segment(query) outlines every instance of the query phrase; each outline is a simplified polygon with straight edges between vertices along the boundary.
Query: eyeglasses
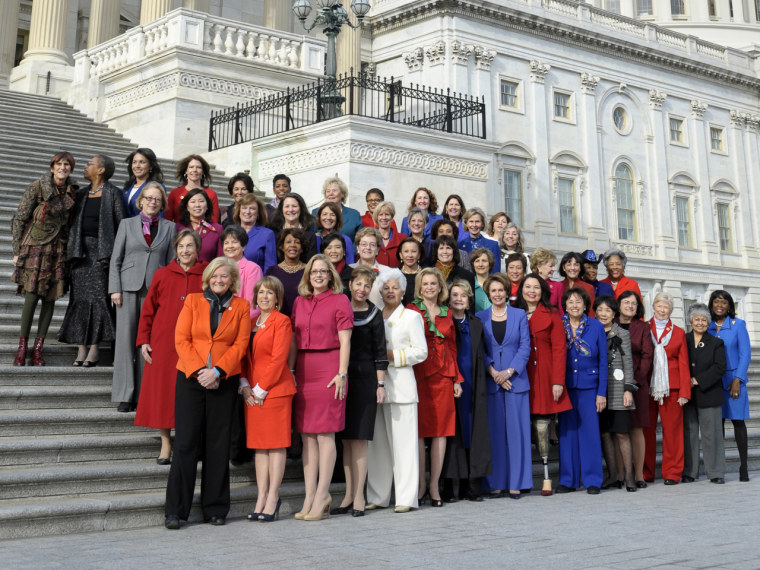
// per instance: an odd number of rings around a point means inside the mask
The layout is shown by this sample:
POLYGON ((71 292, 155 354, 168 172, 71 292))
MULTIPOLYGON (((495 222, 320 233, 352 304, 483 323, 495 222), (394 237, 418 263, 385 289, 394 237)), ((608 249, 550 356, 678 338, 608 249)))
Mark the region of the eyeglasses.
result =
POLYGON ((158 203, 162 201, 162 198, 160 197, 155 197, 145 196, 147 197, 143 197, 143 201, 148 202, 154 202, 158 203))
POLYGON ((358 244, 360 248, 367 249, 375 249, 377 246, 377 244, 373 242, 361 242, 358 244))
POLYGON ((380 198, 370 198, 366 199, 367 204, 368 203, 378 203, 382 201, 382 199, 380 198))
POLYGON ((330 273, 330 271, 326 269, 325 270, 317 269, 313 269, 310 271, 310 275, 326 275, 330 273))

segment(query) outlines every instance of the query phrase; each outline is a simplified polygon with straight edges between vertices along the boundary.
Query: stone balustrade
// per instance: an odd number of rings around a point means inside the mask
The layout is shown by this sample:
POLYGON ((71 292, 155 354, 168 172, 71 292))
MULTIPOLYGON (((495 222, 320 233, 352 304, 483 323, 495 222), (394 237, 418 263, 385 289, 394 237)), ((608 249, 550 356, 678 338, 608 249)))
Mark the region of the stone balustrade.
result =
POLYGON ((94 48, 78 52, 74 55, 75 65, 75 83, 96 79, 170 50, 180 48, 272 65, 321 75, 325 49, 325 41, 238 22, 182 8, 178 8, 150 24, 133 28, 125 33, 94 48))

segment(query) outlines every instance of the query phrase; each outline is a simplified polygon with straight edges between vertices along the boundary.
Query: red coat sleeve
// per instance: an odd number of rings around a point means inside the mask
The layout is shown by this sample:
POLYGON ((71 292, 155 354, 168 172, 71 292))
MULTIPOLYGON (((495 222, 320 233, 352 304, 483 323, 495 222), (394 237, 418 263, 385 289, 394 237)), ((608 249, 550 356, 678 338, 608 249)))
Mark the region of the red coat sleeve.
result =
POLYGON ((565 386, 566 359, 567 347, 565 331, 560 317, 558 311, 551 311, 551 330, 550 335, 552 359, 552 384, 565 386))
POLYGON ((156 312, 158 308, 160 295, 159 290, 162 284, 162 273, 159 269, 156 273, 149 288, 146 298, 143 303, 139 320, 136 342, 136 346, 140 348, 142 344, 149 344, 152 329, 156 312))

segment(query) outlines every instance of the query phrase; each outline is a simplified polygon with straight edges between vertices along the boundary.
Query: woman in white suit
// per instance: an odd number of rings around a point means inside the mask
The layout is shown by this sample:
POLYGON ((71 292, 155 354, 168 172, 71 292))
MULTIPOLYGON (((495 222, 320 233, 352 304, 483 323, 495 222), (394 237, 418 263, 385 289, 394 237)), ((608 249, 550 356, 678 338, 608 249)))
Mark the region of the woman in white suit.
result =
POLYGON ((158 216, 166 208, 167 200, 163 187, 158 182, 147 182, 136 199, 140 213, 121 222, 118 229, 110 262, 108 290, 112 301, 116 306, 116 324, 112 402, 119 402, 118 412, 135 411, 139 394, 143 365, 143 361, 140 351, 136 346, 137 331, 141 309, 154 273, 157 269, 166 265, 175 257, 172 241, 176 233, 175 224, 158 216))
POLYGON ((393 512, 402 513, 418 507, 419 461, 417 443, 417 389, 413 366, 427 359, 427 348, 422 317, 419 313, 404 308, 401 302, 406 290, 406 279, 400 269, 388 269, 381 272, 377 279, 384 304, 383 312, 389 364, 384 384, 386 395, 385 400, 378 407, 373 440, 369 442, 368 453, 367 510, 388 506, 394 481, 396 504, 393 512))

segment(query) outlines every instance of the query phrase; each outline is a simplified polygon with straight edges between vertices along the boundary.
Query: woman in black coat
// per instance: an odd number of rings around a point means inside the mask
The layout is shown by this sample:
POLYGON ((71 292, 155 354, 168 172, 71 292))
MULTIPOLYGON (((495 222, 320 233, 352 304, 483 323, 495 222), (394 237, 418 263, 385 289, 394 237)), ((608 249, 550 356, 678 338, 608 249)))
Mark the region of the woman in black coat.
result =
POLYGON ((466 281, 470 286, 471 290, 475 290, 475 278, 473 273, 463 268, 459 265, 461 256, 457 243, 453 237, 446 235, 440 235, 434 242, 430 256, 430 265, 440 270, 446 281, 446 285, 450 287, 456 278, 466 281))
POLYGON ((455 323, 458 367, 465 379, 462 385, 462 397, 455 399, 456 415, 456 436, 448 438, 443 468, 444 479, 442 497, 446 502, 454 502, 453 479, 459 479, 458 498, 481 502, 479 479, 491 474, 491 452, 486 385, 486 369, 484 361, 484 348, 483 325, 479 319, 471 315, 469 309, 473 301, 473 290, 465 280, 456 279, 450 287, 449 305, 455 323))
POLYGON ((692 482, 698 478, 699 460, 700 432, 706 477, 713 483, 723 484, 725 473, 725 455, 722 428, 722 406, 724 401, 722 376, 726 368, 726 361, 723 341, 707 332, 711 317, 708 307, 699 303, 691 306, 688 311, 688 317, 693 330, 686 335, 689 357, 692 389, 690 401, 683 406, 684 422, 684 459, 683 482, 692 482))
POLYGON ((115 170, 115 163, 110 157, 100 154, 95 156, 84 166, 84 177, 91 183, 77 192, 72 216, 72 222, 67 249, 67 259, 70 265, 71 290, 69 303, 58 336, 60 342, 78 345, 78 352, 72 366, 91 367, 99 361, 98 345, 102 342, 112 342, 115 338, 115 317, 108 293, 109 265, 119 224, 126 214, 124 203, 120 189, 108 182, 115 170))

